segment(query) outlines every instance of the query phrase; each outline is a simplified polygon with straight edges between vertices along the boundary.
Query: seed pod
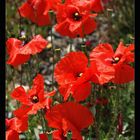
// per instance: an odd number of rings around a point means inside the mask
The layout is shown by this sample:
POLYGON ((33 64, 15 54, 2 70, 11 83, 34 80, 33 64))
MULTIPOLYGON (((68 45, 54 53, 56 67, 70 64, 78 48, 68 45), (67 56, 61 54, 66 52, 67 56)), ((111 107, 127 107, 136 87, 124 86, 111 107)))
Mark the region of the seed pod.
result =
POLYGON ((118 116, 118 121, 117 130, 119 134, 122 134, 123 128, 123 117, 122 113, 119 113, 118 116))

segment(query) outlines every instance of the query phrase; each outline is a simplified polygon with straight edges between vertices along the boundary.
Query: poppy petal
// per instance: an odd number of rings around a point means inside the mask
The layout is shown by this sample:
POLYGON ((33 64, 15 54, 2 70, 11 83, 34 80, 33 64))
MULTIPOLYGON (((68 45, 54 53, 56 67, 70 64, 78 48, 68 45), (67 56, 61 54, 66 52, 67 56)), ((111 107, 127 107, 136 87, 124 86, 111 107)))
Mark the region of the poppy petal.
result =
POLYGON ((75 89, 75 93, 74 91, 72 95, 76 101, 83 101, 84 100, 90 95, 92 86, 91 85, 91 84, 87 82, 87 83, 82 84, 75 89))
POLYGON ((24 104, 28 104, 26 105, 30 104, 30 102, 26 93, 23 87, 22 86, 18 86, 20 87, 15 88, 13 92, 11 93, 11 97, 19 101, 24 104))
POLYGON ((38 35, 34 36, 34 37, 29 43, 24 46, 20 53, 26 55, 30 55, 28 54, 36 55, 34 54, 39 53, 44 49, 45 49, 48 43, 48 41, 46 41, 41 35, 38 35))
POLYGON ((48 140, 48 138, 46 134, 44 133, 40 134, 39 135, 40 140, 48 140))
POLYGON ((60 85, 65 84, 67 84, 76 80, 77 75, 76 74, 80 73, 86 70, 84 69, 87 67, 88 61, 87 57, 85 56, 83 52, 71 52, 68 54, 57 63, 55 68, 54 75, 56 80, 60 85))
POLYGON ((6 45, 8 54, 12 54, 10 53, 15 50, 15 49, 20 47, 22 45, 22 41, 19 40, 15 38, 10 38, 6 41, 6 45))
POLYGON ((7 64, 11 65, 15 67, 22 64, 26 63, 30 58, 30 55, 26 55, 18 54, 18 52, 15 53, 15 52, 11 54, 10 55, 10 56, 8 60, 7 59, 7 64))
POLYGON ((8 130, 10 131, 6 131, 6 140, 13 140, 14 137, 14 140, 20 140, 19 137, 19 135, 17 131, 13 130, 8 130))
POLYGON ((21 107, 14 111, 13 112, 16 117, 20 117, 18 118, 25 116, 23 115, 27 115, 27 114, 32 108, 32 106, 22 105, 21 107))
POLYGON ((25 3, 18 9, 20 14, 22 17, 27 17, 25 18, 32 20, 30 21, 35 22, 35 18, 34 13, 32 8, 28 3, 27 1, 26 3, 25 3))
POLYGON ((100 12, 104 10, 103 4, 101 0, 91 0, 92 2, 92 10, 96 12, 100 12))
POLYGON ((54 140, 66 140, 66 139, 63 135, 63 134, 62 130, 57 129, 59 130, 54 130, 52 135, 53 139, 54 140))
POLYGON ((122 65, 116 66, 115 69, 116 73, 115 71, 115 77, 112 81, 117 84, 122 84, 127 83, 134 80, 134 68, 131 67, 131 66, 124 64, 122 65))
POLYGON ((23 4, 19 9, 19 12, 21 16, 26 18, 37 24, 39 26, 41 26, 50 25, 51 23, 49 15, 49 5, 48 1, 44 0, 39 0, 35 1, 33 0, 29 0, 23 4))
MULTIPOLYGON (((94 122, 94 118, 91 112, 85 107, 77 103, 73 102, 65 102, 67 103, 59 104, 51 108, 51 110, 46 113, 46 118, 48 122, 48 125, 51 127, 60 129, 64 129, 65 131, 70 130, 71 130, 74 135, 76 133, 72 131, 75 131, 74 128, 80 133, 80 129, 81 130, 86 127, 87 127, 94 122)), ((65 134, 68 132, 64 132, 65 134)))

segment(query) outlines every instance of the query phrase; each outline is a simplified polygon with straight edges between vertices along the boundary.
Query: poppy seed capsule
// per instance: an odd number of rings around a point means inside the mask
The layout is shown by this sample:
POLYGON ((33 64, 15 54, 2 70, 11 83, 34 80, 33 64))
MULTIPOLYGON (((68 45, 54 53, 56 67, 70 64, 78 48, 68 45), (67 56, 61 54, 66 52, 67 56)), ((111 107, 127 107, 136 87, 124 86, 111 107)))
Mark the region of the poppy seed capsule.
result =
POLYGON ((31 100, 32 100, 33 103, 35 103, 39 102, 39 100, 38 96, 34 95, 31 100))
POLYGON ((76 11, 73 15, 73 19, 76 21, 79 21, 81 18, 80 14, 77 12, 76 11))

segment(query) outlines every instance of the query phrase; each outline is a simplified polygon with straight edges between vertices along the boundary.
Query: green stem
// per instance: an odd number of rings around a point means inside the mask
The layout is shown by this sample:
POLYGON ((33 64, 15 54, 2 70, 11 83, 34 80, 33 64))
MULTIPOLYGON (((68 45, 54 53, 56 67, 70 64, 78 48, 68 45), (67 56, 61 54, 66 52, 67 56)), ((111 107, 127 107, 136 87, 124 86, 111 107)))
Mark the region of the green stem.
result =
POLYGON ((118 132, 116 130, 117 130, 117 127, 115 123, 117 121, 117 115, 118 115, 119 106, 121 106, 119 105, 119 96, 118 96, 118 93, 114 93, 114 95, 111 96, 114 96, 114 98, 112 99, 114 103, 112 107, 113 107, 113 117, 112 117, 112 122, 106 137, 106 139, 109 139, 111 134, 111 131, 113 131, 114 126, 116 127, 115 129, 115 134, 112 135, 116 137, 117 135, 116 133, 118 132), (114 99, 115 98, 115 99, 114 99))
POLYGON ((43 114, 41 109, 38 113, 38 116, 40 120, 42 127, 43 133, 46 133, 46 130, 44 118, 44 114, 43 114))
POLYGON ((40 62, 38 55, 36 53, 35 58, 37 62, 36 76, 39 72, 40 62))
POLYGON ((26 77, 30 77, 28 78, 29 88, 31 88, 31 82, 32 76, 31 78, 32 73, 32 69, 31 60, 29 60, 28 65, 28 69, 27 70, 29 75, 26 77))
POLYGON ((93 134, 92 124, 89 128, 89 140, 92 140, 92 132, 93 134))
POLYGON ((54 71, 55 59, 54 54, 55 56, 54 52, 55 53, 54 51, 53 38, 52 28, 53 29, 51 26, 51 39, 52 51, 53 57, 52 55, 53 60, 52 64, 53 63, 52 76, 52 86, 54 90, 54 71))
POLYGON ((69 52, 72 52, 72 40, 70 38, 70 48, 69 52))
POLYGON ((21 64, 20 76, 20 84, 22 87, 22 79, 23 75, 22 66, 21 64))

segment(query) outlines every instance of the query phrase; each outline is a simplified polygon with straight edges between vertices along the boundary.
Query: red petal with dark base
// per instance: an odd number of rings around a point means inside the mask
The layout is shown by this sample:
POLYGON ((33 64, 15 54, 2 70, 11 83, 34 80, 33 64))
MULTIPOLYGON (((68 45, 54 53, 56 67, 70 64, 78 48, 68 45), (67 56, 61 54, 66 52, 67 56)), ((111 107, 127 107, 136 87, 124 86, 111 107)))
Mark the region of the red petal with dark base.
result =
POLYGON ((64 134, 66 134, 69 130, 72 131, 72 138, 79 138, 81 140, 82 137, 81 136, 80 131, 84 128, 88 127, 90 125, 94 122, 94 118, 91 112, 85 107, 77 103, 73 102, 66 102, 68 103, 59 104, 51 108, 51 110, 46 113, 46 118, 50 127, 56 128, 64 131, 64 134), (77 136, 79 137, 76 137, 77 136))

